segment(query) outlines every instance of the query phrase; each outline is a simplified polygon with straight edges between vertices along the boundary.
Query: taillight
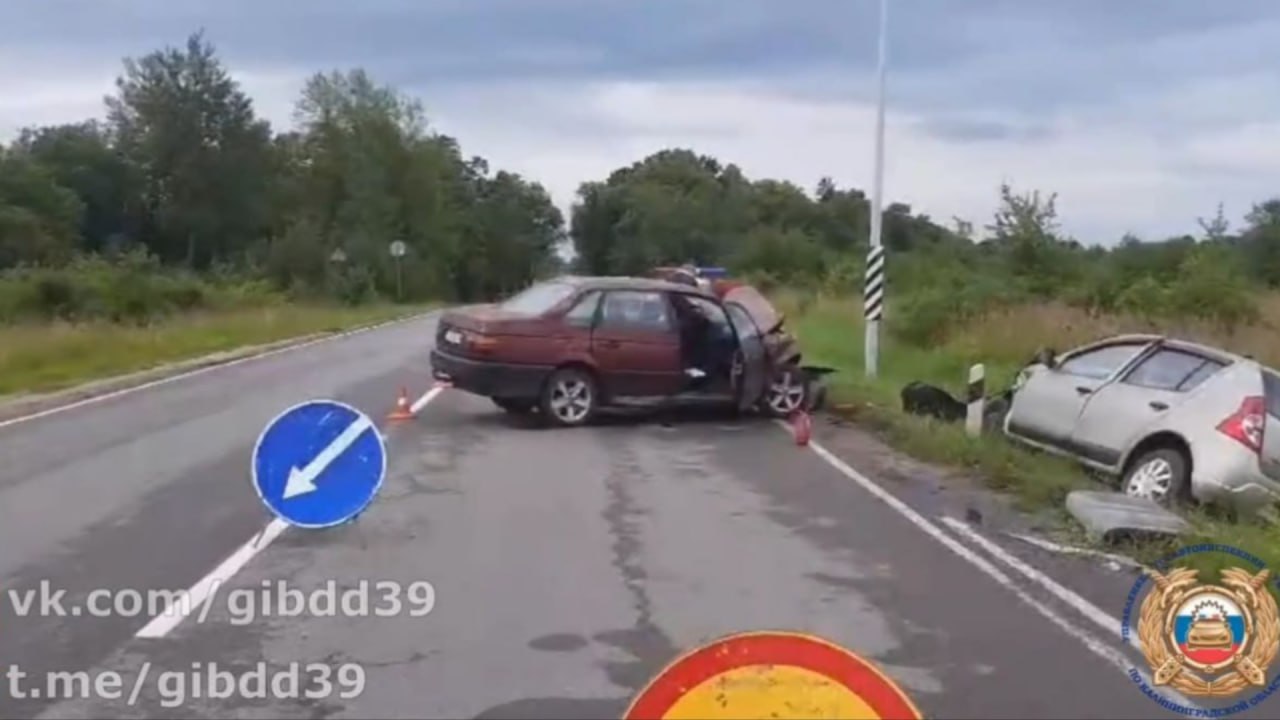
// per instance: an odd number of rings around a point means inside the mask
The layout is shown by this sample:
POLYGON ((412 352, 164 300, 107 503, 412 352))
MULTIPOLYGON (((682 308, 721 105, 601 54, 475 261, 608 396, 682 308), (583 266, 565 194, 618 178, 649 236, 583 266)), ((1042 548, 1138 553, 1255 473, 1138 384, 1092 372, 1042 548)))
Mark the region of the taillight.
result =
POLYGON ((1217 426, 1217 430, 1246 446, 1255 453, 1261 453, 1263 445, 1263 438, 1265 426, 1265 403, 1263 397, 1251 396, 1244 399, 1239 409, 1225 419, 1217 426))

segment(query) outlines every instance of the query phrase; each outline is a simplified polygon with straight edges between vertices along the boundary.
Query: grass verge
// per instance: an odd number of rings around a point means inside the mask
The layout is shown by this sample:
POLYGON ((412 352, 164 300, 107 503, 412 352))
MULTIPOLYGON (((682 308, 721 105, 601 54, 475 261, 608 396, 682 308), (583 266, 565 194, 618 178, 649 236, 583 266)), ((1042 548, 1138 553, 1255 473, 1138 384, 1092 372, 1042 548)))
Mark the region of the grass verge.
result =
MULTIPOLYGON (((901 412, 898 391, 909 381, 920 380, 937 384, 961 397, 969 365, 985 362, 989 392, 1007 387, 1022 364, 1038 348, 1048 344, 1060 350, 1107 333, 1137 328, 1113 318, 1091 319, 1051 307, 1015 309, 980 318, 948 339, 928 348, 914 347, 883 334, 877 379, 865 378, 861 305, 853 300, 823 298, 784 292, 774 296, 800 340, 807 359, 839 369, 831 379, 831 398, 838 412, 873 430, 891 445, 922 460, 969 470, 992 488, 1012 495, 1022 510, 1055 513, 1065 521, 1064 497, 1073 489, 1098 489, 1106 487, 1084 473, 1078 464, 1053 456, 1026 450, 997 435, 969 438, 961 425, 936 422, 901 412)), ((1251 552, 1275 572, 1280 571, 1280 528, 1256 521, 1232 522, 1202 510, 1187 514, 1195 532, 1178 545, 1202 542, 1224 543, 1251 552)), ((1175 549, 1171 544, 1150 543, 1118 548, 1144 562, 1151 562, 1175 549)), ((1217 569, 1227 565, 1225 556, 1198 554, 1189 559, 1205 574, 1205 580, 1216 579, 1217 569)))
POLYGON ((130 326, 107 322, 67 323, 38 323, 0 326, 0 396, 51 391, 92 380, 148 369, 159 365, 251 345, 261 344, 321 332, 333 332, 423 311, 426 307, 387 305, 352 307, 282 304, 258 308, 242 308, 177 315, 146 325, 130 326))

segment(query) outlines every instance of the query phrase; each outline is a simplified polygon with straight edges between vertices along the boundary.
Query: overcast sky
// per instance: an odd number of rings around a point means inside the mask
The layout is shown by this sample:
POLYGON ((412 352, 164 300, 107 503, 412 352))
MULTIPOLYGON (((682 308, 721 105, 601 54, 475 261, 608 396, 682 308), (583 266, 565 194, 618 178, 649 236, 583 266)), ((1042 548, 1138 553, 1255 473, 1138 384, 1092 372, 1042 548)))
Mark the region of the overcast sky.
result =
MULTIPOLYGON (((98 117, 122 58, 180 42, 202 27, 264 115, 279 127, 287 126, 301 81, 315 71, 360 66, 422 100, 435 127, 459 138, 465 151, 543 182, 563 208, 572 202, 577 185, 667 146, 686 146, 738 164, 750 175, 787 178, 811 190, 822 175, 869 189, 872 175, 876 0, 0 0, 0 138, 9 139, 18 127, 98 117)), ((1111 244, 1128 230, 1148 238, 1191 231, 1223 201, 1232 221, 1280 187, 1280 0, 890 0, 890 68, 886 194, 944 222, 957 215, 981 225, 989 220, 1001 181, 1057 193, 1065 228, 1083 241, 1111 244)))

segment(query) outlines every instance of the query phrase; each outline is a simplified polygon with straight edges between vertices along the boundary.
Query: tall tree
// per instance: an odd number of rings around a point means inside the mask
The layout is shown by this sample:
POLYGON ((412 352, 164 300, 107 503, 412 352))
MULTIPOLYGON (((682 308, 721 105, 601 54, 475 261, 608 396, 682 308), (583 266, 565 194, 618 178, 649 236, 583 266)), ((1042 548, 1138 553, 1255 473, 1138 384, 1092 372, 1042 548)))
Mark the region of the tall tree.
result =
POLYGON ((107 98, 109 124, 121 155, 137 170, 143 215, 138 220, 141 238, 162 260, 183 262, 192 267, 205 268, 218 258, 236 258, 269 228, 270 128, 256 117, 251 102, 219 61, 213 46, 199 33, 190 36, 184 48, 165 48, 137 60, 127 59, 114 96, 107 98))
POLYGON ((58 264, 67 260, 75 250, 84 206, 72 191, 58 184, 51 173, 22 152, 0 147, 0 270, 22 263, 39 264, 58 264))
POLYGON ((136 176, 129 164, 113 149, 107 130, 95 120, 81 123, 23 130, 15 144, 15 150, 26 154, 31 160, 45 168, 56 183, 76 194, 84 208, 79 234, 79 250, 94 252, 117 248, 127 243, 134 229, 129 220, 138 216, 136 176))

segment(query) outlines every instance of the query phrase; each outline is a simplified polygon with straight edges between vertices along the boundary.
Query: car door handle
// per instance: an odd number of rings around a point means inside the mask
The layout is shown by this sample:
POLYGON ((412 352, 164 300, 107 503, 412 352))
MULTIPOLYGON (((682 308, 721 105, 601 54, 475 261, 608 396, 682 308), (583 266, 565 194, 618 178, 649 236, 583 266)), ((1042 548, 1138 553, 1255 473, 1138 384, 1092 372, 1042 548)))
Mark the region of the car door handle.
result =
POLYGON ((1169 408, 1168 404, 1158 401, 1150 401, 1149 406, 1154 410, 1159 411, 1163 411, 1169 408))
POLYGON ((1075 389, 1078 394, 1083 395, 1087 395, 1093 392, 1093 389, 1085 386, 1077 386, 1075 389))

